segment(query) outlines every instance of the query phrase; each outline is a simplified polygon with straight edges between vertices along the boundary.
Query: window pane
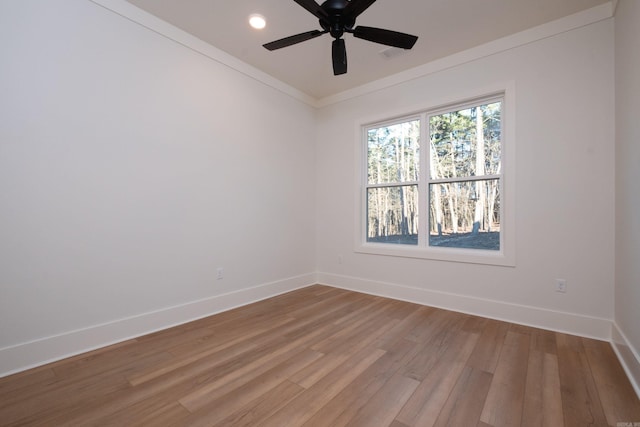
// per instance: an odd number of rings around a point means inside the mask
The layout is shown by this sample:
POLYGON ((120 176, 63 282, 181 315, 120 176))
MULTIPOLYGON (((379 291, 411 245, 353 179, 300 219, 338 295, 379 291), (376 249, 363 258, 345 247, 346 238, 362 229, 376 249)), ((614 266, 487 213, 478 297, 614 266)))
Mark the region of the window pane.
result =
POLYGON ((417 245, 418 241, 418 192, 417 185, 405 186, 368 189, 367 206, 367 242, 376 242, 393 243, 417 245))
POLYGON ((415 182, 418 181, 419 165, 419 146, 420 124, 419 119, 368 130, 367 134, 368 146, 368 184, 415 182))
POLYGON ((430 217, 429 246, 500 250, 500 187, 498 178, 489 180, 470 181, 430 185, 430 217))
POLYGON ((430 127, 431 162, 430 175, 432 179, 437 179, 500 174, 501 163, 501 102, 494 102, 430 117, 429 123, 430 127))

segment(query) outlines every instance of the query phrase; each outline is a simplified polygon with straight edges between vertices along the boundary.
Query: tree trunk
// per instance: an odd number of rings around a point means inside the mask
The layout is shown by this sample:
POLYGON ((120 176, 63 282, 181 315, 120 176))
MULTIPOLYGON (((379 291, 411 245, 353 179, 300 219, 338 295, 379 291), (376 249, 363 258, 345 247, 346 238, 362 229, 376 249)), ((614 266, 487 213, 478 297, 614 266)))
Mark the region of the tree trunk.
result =
MULTIPOLYGON (((441 192, 437 190, 438 185, 434 185, 435 189, 432 194, 433 200, 433 206, 435 217, 435 227, 434 231, 437 231, 439 237, 442 235, 443 221, 442 209, 441 192)), ((430 173, 432 178, 436 179, 441 177, 438 170, 439 166, 435 148, 432 143, 430 153, 431 151, 430 173)))
MULTIPOLYGON (((458 193, 455 190, 456 184, 455 183, 451 184, 446 184, 445 186, 448 202, 450 214, 451 226, 452 232, 457 235, 458 231, 458 207, 456 194, 458 193)), ((453 179, 457 176, 455 164, 455 153, 453 143, 454 139, 454 135, 452 133, 449 139, 451 141, 450 148, 452 167, 451 175, 453 179)))
MULTIPOLYGON (((495 203, 497 196, 499 181, 494 179, 491 183, 491 188, 490 193, 488 196, 488 221, 489 231, 493 231, 494 221, 494 217, 495 203)), ((496 174, 500 174, 501 164, 499 161, 497 168, 496 174)))
MULTIPOLYGON (((484 137, 484 129, 482 109, 480 107, 476 107, 476 166, 475 175, 480 176, 485 175, 485 160, 484 137)), ((475 181, 476 199, 475 212, 472 233, 477 234, 483 223, 485 206, 486 204, 486 190, 483 182, 475 181)))

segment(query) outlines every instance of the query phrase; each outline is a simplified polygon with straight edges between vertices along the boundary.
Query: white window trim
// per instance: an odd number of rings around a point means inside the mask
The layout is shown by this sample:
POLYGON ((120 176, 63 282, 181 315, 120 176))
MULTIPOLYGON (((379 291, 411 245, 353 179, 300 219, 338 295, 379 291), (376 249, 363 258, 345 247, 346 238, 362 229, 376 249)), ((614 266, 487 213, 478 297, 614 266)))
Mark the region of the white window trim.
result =
MULTIPOLYGON (((356 187, 358 194, 356 198, 355 242, 354 249, 356 253, 468 263, 514 267, 516 263, 515 184, 515 150, 516 146, 515 127, 515 83, 509 82, 471 94, 420 107, 406 112, 393 115, 395 119, 386 118, 381 120, 372 119, 359 121, 356 125, 357 142, 356 161, 356 187), (448 111, 455 107, 468 105, 493 97, 502 97, 503 143, 502 147, 503 167, 501 178, 501 210, 500 251, 489 250, 422 246, 366 242, 366 198, 365 194, 366 182, 366 161, 367 151, 364 143, 367 126, 391 123, 402 118, 422 117, 448 111)), ((422 215, 418 226, 421 236, 425 235, 427 223, 422 215)), ((426 157, 429 150, 420 147, 421 165, 428 165, 426 157)), ((428 212, 426 197, 420 197, 419 212, 428 212)), ((421 169, 420 184, 425 189, 428 181, 425 171, 421 169)), ((421 141, 426 141, 426 126, 421 126, 421 141)))

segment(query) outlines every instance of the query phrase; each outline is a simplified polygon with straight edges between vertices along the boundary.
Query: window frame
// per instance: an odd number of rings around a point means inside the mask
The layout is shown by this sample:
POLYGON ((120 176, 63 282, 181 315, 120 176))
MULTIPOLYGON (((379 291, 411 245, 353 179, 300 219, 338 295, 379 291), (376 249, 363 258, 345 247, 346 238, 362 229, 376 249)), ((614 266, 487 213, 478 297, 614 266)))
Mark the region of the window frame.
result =
MULTIPOLYGON (((362 120, 357 125, 358 165, 357 169, 358 206, 356 210, 356 239, 354 251, 358 253, 468 263, 515 267, 515 206, 514 189, 515 151, 514 120, 515 110, 513 88, 513 84, 505 84, 500 89, 465 97, 457 97, 458 101, 444 102, 417 109, 380 120, 362 120), (496 101, 502 101, 501 110, 501 156, 502 162, 501 173, 497 175, 468 176, 455 181, 476 181, 492 178, 498 178, 500 191, 500 250, 495 250, 429 246, 429 210, 430 184, 450 182, 450 179, 430 179, 430 146, 423 143, 429 140, 429 117, 496 101), (379 187, 368 183, 368 130, 410 121, 417 118, 420 120, 420 173, 418 179, 418 244, 367 242, 367 196, 369 188, 379 187)), ((395 183, 391 186, 406 185, 407 183, 395 183)))

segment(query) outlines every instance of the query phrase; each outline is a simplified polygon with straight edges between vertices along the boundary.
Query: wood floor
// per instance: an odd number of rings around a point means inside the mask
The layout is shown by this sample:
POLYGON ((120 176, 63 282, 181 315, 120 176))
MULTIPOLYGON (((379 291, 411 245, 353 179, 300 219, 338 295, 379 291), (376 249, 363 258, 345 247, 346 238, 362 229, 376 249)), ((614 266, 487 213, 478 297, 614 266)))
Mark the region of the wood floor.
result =
POLYGON ((93 426, 373 426, 377 427, 474 426, 615 426, 622 422, 640 422, 640 403, 608 343, 501 322, 322 286, 314 286, 124 343, 0 379, 0 425, 93 426))

